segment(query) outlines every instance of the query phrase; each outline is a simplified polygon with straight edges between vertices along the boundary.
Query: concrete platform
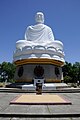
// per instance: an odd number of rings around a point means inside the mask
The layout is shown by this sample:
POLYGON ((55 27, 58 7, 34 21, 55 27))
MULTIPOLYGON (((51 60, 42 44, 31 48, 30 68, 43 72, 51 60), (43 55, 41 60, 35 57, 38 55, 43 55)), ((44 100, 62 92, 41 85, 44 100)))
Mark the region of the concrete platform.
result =
MULTIPOLYGON (((67 88, 69 86, 65 83, 44 83, 42 86, 42 90, 45 91, 43 90, 47 91, 54 90, 61 88, 67 88)), ((36 86, 33 84, 26 84, 22 85, 22 90, 36 90, 36 86)))
POLYGON ((35 91, 36 90, 36 86, 32 85, 34 84, 28 84, 30 85, 24 84, 26 85, 22 85, 22 90, 26 90, 30 91, 31 90, 35 91))
MULTIPOLYGON (((0 120, 15 120, 13 119, 20 120, 54 120, 52 119, 57 120, 80 120, 80 92, 78 93, 73 92, 75 93, 70 92, 72 93, 43 93, 43 95, 58 95, 72 102, 72 105, 65 105, 67 104, 63 105, 30 105, 10 104, 10 100, 11 101, 17 97, 18 96, 23 95, 23 93, 16 93, 18 92, 14 93, 4 92, 0 92, 0 120)), ((25 95, 31 95, 33 94, 31 93, 25 93, 25 95)), ((36 94, 34 93, 33 93, 34 96, 36 94)))
POLYGON ((60 105, 71 104, 71 102, 62 97, 58 95, 47 95, 49 94, 45 95, 27 95, 23 94, 17 97, 9 103, 12 104, 18 104, 22 105, 20 104, 33 105, 60 105))

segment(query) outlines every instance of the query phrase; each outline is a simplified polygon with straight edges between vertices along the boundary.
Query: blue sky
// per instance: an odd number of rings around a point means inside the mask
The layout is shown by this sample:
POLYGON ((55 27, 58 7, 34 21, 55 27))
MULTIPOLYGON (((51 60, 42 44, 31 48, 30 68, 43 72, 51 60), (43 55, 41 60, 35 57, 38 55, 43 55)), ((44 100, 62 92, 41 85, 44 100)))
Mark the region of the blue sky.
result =
POLYGON ((80 0, 0 0, 0 63, 2 63, 4 61, 8 62, 12 62, 13 60, 13 52, 15 49, 15 45, 16 41, 20 39, 24 39, 24 35, 26 27, 35 23, 34 17, 36 12, 41 11, 45 14, 45 24, 51 27, 54 33, 55 39, 60 40, 63 42, 64 46, 65 56, 65 60, 68 62, 74 63, 76 62, 80 62, 80 0))

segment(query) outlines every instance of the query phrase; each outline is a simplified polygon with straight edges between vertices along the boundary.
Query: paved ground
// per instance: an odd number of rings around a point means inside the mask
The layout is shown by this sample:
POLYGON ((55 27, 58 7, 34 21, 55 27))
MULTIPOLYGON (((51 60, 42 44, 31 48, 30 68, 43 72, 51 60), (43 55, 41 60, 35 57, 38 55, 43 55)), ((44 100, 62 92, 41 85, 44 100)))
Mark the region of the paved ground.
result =
POLYGON ((73 117, 69 116, 69 118, 67 115, 67 119, 64 115, 64 118, 55 118, 52 116, 57 115, 55 116, 61 115, 63 115, 61 114, 65 115, 69 113, 70 114, 78 114, 79 116, 80 112, 80 93, 42 93, 45 94, 54 94, 54 95, 56 94, 61 96, 67 99, 72 102, 72 105, 18 105, 10 104, 11 99, 12 100, 19 95, 24 94, 36 94, 34 93, 12 93, 0 92, 0 120, 80 120, 80 117, 76 116, 78 117, 73 117), (6 117, 4 116, 9 114, 10 116, 10 114, 13 115, 17 115, 17 116, 18 117, 14 116, 6 117), (21 116, 19 118, 18 114, 19 115, 23 115, 22 119, 21 116), (45 114, 48 117, 46 118, 45 119, 45 114), (39 115, 42 115, 40 118, 39 115), (28 114, 28 118, 27 116, 28 114))

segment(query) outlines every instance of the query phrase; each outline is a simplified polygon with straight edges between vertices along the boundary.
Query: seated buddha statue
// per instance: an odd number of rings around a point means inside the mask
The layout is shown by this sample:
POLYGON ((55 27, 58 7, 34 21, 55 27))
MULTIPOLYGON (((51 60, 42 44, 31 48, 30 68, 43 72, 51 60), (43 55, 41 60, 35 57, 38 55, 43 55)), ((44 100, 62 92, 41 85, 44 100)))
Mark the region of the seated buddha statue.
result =
POLYGON ((46 44, 54 41, 54 38, 53 33, 51 29, 51 28, 46 25, 44 25, 44 14, 42 12, 38 12, 37 14, 36 12, 35 18, 36 24, 34 25, 30 25, 32 26, 27 27, 27 29, 25 33, 25 40, 27 40, 27 42, 33 42, 35 44, 40 44, 38 45, 42 44, 40 45, 46 45, 46 44))
POLYGON ((39 45, 47 47, 51 46, 61 48, 59 49, 63 48, 63 46, 62 42, 58 41, 59 40, 54 40, 54 36, 51 28, 48 26, 44 24, 44 14, 41 12, 37 12, 35 16, 35 20, 36 24, 34 25, 28 26, 25 33, 25 40, 20 40, 16 42, 16 47, 19 48, 27 46, 35 47, 35 46, 39 45))
MULTIPOLYGON (((18 40, 16 43, 16 50, 14 54, 14 61, 15 61, 19 59, 34 58, 49 58, 60 60, 62 61, 62 58, 64 58, 63 47, 63 43, 61 41, 57 40, 54 39, 54 36, 51 28, 48 26, 44 24, 44 14, 41 12, 37 12, 35 16, 35 20, 36 24, 34 25, 28 26, 25 33, 25 39, 23 40, 18 40)), ((63 60, 64 62, 64 59, 63 60)))

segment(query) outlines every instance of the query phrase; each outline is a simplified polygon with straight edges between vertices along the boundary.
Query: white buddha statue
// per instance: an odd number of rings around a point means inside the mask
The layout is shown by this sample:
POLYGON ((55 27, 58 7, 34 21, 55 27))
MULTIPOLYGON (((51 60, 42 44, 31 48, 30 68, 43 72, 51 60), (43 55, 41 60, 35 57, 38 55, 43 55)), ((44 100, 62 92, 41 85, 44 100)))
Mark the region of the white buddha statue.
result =
POLYGON ((54 40, 53 32, 52 32, 51 28, 46 25, 44 25, 44 14, 41 12, 37 12, 39 13, 36 13, 35 17, 36 25, 32 25, 28 27, 25 34, 25 39, 27 40, 27 44, 28 42, 33 44, 36 45, 34 44, 43 45, 47 45, 49 43, 53 42, 54 40))
POLYGON ((16 48, 21 48, 27 46, 29 46, 34 47, 38 45, 43 45, 41 46, 47 47, 51 46, 60 48, 61 50, 63 47, 63 46, 62 42, 55 40, 54 41, 54 36, 52 31, 51 28, 46 25, 44 25, 44 14, 41 12, 37 12, 35 16, 35 18, 36 24, 34 25, 28 26, 26 31, 25 34, 25 40, 20 40, 16 42, 16 48))
POLYGON ((26 31, 25 34, 25 39, 23 40, 18 40, 16 43, 16 50, 14 54, 14 61, 23 59, 38 58, 46 58, 59 60, 64 62, 64 56, 63 47, 63 43, 61 41, 57 40, 54 39, 54 36, 52 31, 51 28, 46 25, 44 25, 44 14, 41 12, 37 12, 35 16, 35 18, 36 24, 34 25, 28 26, 26 31))

